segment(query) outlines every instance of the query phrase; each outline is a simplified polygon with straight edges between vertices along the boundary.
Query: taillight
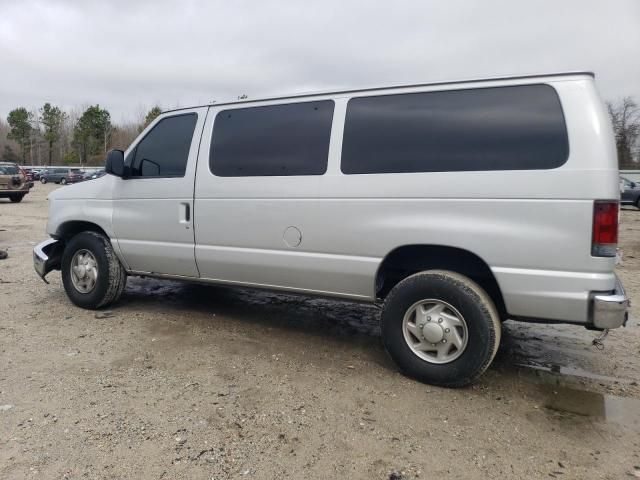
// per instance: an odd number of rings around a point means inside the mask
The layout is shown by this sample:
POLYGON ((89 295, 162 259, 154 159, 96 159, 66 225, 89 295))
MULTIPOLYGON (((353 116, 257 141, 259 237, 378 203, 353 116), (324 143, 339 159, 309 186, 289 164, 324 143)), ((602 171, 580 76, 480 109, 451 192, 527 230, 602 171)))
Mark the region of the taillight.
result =
POLYGON ((608 257, 614 257, 616 254, 618 238, 618 225, 619 205, 617 201, 594 201, 592 249, 591 256, 608 257))

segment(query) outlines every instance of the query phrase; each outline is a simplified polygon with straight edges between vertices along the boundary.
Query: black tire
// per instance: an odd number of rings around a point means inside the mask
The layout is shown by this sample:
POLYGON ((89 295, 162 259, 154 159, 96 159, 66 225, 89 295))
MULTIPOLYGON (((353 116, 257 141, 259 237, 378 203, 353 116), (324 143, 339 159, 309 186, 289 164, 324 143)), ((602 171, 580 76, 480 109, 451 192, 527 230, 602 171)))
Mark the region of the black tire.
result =
POLYGON ((67 184, 67 182, 66 178, 62 178, 60 181, 60 184, 65 185, 67 184))
POLYGON ((24 194, 14 194, 9 197, 11 202, 16 203, 18 203, 22 201, 24 197, 24 194))
POLYGON ((639 199, 637 199, 635 204, 636 208, 640 209, 640 197, 637 198, 639 199))
POLYGON ((501 324, 497 310, 492 300, 482 288, 470 279, 455 272, 440 270, 432 270, 415 274, 399 282, 391 291, 385 301, 382 314, 382 339, 388 353, 404 374, 426 383, 448 387, 460 387, 470 384, 486 370, 492 361, 498 349, 501 333, 501 324), (458 357, 447 363, 432 363, 418 356, 408 344, 403 332, 403 323, 405 315, 416 302, 428 299, 439 300, 453 306, 463 317, 467 327, 467 344, 458 357))
POLYGON ((77 306, 88 309, 98 309, 106 306, 118 300, 123 291, 126 284, 127 276, 125 271, 115 253, 108 238, 95 232, 87 231, 75 235, 67 244, 63 253, 61 267, 63 284, 66 292, 71 301, 77 306), (80 292, 74 285, 71 276, 71 263, 75 253, 81 250, 87 250, 95 257, 97 265, 97 280, 93 289, 87 293, 80 292))
POLYGON ((41 177, 40 181, 41 181, 42 184, 46 184, 47 183, 47 179, 45 177, 41 177))

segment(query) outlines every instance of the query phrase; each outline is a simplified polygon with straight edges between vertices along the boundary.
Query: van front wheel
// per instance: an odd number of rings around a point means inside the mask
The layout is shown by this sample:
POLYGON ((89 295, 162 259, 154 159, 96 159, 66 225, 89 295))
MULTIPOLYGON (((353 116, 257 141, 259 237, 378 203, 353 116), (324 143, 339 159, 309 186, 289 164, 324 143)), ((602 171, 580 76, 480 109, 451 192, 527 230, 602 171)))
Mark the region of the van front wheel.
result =
POLYGON ((126 273, 115 253, 108 238, 95 232, 87 231, 78 234, 71 238, 64 249, 61 266, 63 284, 66 292, 71 301, 77 306, 88 309, 97 309, 111 304, 120 297, 126 284, 126 273))
POLYGON ((392 289, 385 301, 382 314, 382 338, 389 355, 404 373, 426 383, 450 387, 458 387, 470 384, 488 368, 498 349, 501 333, 500 319, 494 304, 486 292, 472 280, 455 272, 440 270, 419 272, 403 280, 392 289))

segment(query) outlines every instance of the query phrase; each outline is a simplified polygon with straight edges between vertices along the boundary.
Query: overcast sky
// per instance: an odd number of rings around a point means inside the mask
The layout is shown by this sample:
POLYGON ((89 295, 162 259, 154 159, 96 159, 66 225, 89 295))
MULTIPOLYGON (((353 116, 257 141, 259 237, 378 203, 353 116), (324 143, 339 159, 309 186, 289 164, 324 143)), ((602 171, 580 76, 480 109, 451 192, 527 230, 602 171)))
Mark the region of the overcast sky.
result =
POLYGON ((60 1, 0 0, 0 114, 3 118, 16 106, 35 108, 48 101, 68 109, 98 103, 109 110, 115 122, 133 120, 144 109, 156 103, 166 108, 233 99, 242 93, 254 98, 266 95, 330 89, 336 87, 379 86, 519 74, 585 70, 594 71, 601 94, 606 100, 631 95, 640 101, 640 0, 531 0, 351 1, 347 0, 295 1, 174 1, 162 0, 60 1))

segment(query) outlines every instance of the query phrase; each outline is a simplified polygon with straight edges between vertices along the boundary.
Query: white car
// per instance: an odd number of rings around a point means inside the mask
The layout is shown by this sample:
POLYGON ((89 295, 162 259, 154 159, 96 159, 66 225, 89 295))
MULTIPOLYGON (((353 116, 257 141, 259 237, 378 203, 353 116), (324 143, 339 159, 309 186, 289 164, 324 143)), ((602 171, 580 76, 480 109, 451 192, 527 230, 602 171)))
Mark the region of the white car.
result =
POLYGON ((48 240, 34 248, 35 269, 43 278, 51 269, 60 269, 66 293, 74 304, 95 310, 118 300, 129 274, 273 289, 381 303, 382 336, 389 353, 404 373, 430 383, 455 387, 470 383, 489 366, 499 346, 502 320, 570 323, 600 330, 622 326, 626 322, 628 301, 614 272, 618 221, 618 173, 613 132, 590 73, 572 73, 335 92, 208 105, 165 112, 147 127, 126 151, 110 151, 104 177, 50 193, 48 240))

